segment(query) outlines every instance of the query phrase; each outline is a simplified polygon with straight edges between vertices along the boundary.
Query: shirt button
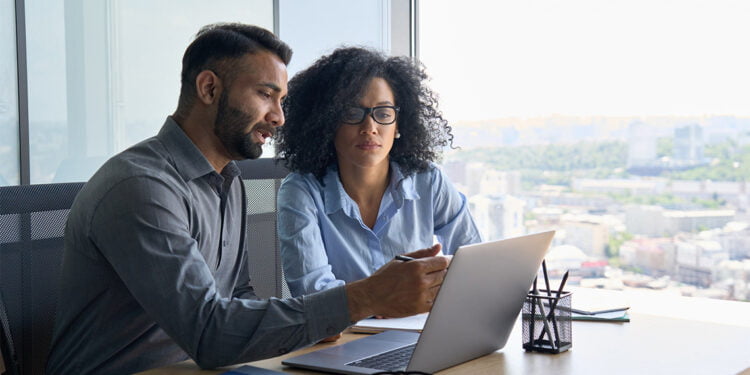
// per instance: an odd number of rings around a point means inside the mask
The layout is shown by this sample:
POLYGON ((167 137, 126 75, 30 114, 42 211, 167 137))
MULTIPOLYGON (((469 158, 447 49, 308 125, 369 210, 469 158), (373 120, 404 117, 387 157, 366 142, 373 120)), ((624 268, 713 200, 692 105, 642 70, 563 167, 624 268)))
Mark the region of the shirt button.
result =
POLYGON ((284 348, 282 348, 278 350, 278 353, 282 355, 288 353, 288 349, 284 348))
POLYGON ((223 240, 222 244, 225 248, 228 244, 228 241, 227 240, 223 240))

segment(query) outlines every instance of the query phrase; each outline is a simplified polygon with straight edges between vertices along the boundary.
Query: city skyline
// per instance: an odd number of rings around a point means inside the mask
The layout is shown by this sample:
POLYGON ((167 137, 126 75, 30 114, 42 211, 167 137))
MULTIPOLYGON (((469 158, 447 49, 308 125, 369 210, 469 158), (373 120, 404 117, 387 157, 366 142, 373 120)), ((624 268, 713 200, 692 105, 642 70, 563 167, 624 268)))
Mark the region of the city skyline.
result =
POLYGON ((451 122, 454 138, 454 145, 466 149, 485 147, 511 146, 556 143, 573 143, 583 141, 600 141, 611 140, 626 141, 631 137, 630 128, 634 125, 640 125, 641 136, 655 138, 672 137, 675 129, 686 126, 699 125, 704 131, 703 139, 706 144, 720 142, 732 138, 740 142, 745 141, 750 142, 750 117, 728 116, 575 116, 552 115, 533 117, 511 117, 483 120, 451 122))

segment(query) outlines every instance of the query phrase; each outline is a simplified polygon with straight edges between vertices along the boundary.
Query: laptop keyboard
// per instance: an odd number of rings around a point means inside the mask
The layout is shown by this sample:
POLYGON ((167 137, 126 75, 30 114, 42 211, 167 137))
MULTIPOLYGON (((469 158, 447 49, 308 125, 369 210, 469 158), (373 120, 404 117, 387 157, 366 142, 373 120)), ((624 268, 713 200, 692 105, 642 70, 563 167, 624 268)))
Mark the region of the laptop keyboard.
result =
POLYGON ((408 364, 417 343, 409 345, 376 355, 348 363, 346 365, 390 371, 404 370, 408 364))

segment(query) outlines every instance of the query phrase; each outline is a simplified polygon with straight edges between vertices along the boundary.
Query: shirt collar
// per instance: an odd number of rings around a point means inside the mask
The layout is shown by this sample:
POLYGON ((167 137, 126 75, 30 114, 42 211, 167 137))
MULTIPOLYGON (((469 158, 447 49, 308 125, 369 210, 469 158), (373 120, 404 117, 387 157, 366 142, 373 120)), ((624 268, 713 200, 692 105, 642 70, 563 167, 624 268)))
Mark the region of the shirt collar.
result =
MULTIPOLYGON (((326 214, 331 214, 339 210, 343 210, 348 215, 353 217, 358 210, 354 202, 345 191, 338 175, 338 170, 337 166, 333 165, 328 167, 327 171, 323 178, 325 203, 324 202, 326 214)), ((403 205, 403 200, 415 200, 420 198, 418 193, 414 184, 414 175, 405 176, 402 172, 398 164, 390 161, 391 180, 385 194, 392 194, 394 200, 399 208, 403 205)))
POLYGON ((172 117, 168 116, 163 126, 157 136, 172 157, 176 168, 185 181, 189 181, 215 171, 213 167, 197 147, 172 117))
POLYGON ((351 200, 345 192, 338 175, 338 168, 334 165, 327 167, 327 171, 323 178, 323 185, 325 201, 324 202, 326 214, 331 214, 339 210, 344 210, 350 217, 353 206, 352 208, 351 200))
POLYGON ((398 198, 410 200, 415 200, 420 198, 415 186, 414 175, 405 176, 396 162, 390 162, 391 174, 391 179, 390 188, 394 193, 394 198, 398 198))

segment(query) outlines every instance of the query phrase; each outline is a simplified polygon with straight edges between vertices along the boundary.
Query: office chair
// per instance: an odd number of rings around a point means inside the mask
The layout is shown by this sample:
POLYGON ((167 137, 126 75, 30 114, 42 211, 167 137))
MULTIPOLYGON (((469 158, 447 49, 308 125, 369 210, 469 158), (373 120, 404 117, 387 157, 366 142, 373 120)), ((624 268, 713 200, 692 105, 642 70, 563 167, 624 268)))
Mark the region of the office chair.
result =
POLYGON ((0 345, 7 375, 32 375, 43 374, 50 343, 54 321, 59 273, 62 260, 64 228, 69 210, 83 183, 62 183, 55 184, 12 186, 0 187, 0 321, 0 345))
MULTIPOLYGON (((68 213, 75 197, 84 183, 62 183, 59 184, 0 187, 0 324, 0 347, 7 375, 34 375, 43 373, 52 333, 57 296, 57 287, 63 247, 64 228, 68 213)), ((276 195, 282 179, 289 173, 283 164, 271 159, 238 162, 247 191, 247 231, 246 248, 249 253, 249 263, 252 283, 257 295, 262 298, 291 296, 283 276, 279 244, 276 227, 276 195)))
POLYGON ((282 180, 290 172, 284 167, 283 162, 276 159, 264 158, 255 160, 243 160, 238 163, 245 184, 247 211, 245 246, 248 252, 251 283, 258 297, 263 298, 275 297, 287 298, 291 296, 283 274, 277 228, 276 196, 282 180))

